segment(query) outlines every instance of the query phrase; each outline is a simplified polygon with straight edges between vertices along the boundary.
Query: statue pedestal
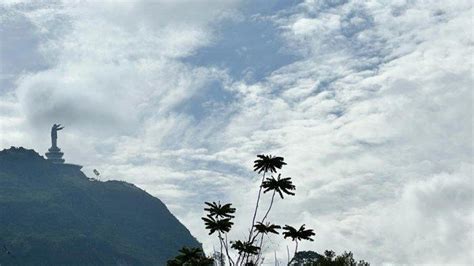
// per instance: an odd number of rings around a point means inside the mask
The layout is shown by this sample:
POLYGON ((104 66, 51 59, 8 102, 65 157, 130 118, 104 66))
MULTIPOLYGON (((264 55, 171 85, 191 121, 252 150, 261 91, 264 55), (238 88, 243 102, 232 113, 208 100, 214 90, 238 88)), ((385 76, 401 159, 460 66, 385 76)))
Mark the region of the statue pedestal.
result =
POLYGON ((64 154, 65 153, 61 152, 60 148, 56 147, 52 147, 50 148, 49 148, 47 153, 45 154, 48 160, 56 164, 62 164, 66 161, 62 158, 64 154))

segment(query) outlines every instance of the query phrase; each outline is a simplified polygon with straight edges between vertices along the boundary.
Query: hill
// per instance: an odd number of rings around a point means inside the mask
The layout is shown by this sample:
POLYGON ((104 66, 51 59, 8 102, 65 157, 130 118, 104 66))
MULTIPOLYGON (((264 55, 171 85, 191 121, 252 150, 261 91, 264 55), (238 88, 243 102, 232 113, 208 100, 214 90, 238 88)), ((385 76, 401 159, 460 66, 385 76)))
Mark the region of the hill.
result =
POLYGON ((182 224, 175 218, 161 201, 129 183, 118 181, 99 182, 90 180, 79 168, 72 165, 53 164, 32 150, 13 147, 0 152, 0 265, 165 265, 167 260, 176 255, 178 249, 184 246, 201 246, 182 224))

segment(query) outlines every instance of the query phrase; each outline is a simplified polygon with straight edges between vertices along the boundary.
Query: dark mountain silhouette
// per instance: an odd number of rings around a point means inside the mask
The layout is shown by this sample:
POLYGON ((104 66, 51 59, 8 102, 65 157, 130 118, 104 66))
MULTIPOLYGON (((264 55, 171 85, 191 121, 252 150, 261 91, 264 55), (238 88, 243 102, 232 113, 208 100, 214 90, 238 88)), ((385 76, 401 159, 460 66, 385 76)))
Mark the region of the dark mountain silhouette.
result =
POLYGON ((199 247, 201 246, 185 227, 173 216, 162 202, 131 184, 119 181, 93 182, 81 172, 79 167, 72 165, 51 163, 32 150, 13 148, 0 151, 0 265, 165 265, 167 260, 175 256, 182 246, 199 247))

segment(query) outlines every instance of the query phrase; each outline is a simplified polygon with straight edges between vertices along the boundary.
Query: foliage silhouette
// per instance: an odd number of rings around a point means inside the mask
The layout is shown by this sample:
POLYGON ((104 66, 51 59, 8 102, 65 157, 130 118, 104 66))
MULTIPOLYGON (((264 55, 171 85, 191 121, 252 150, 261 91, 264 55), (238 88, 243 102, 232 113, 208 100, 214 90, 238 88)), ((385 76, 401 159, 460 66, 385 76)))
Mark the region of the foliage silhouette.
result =
POLYGON ((236 250, 237 250, 239 255, 243 254, 244 253, 257 255, 259 251, 260 248, 256 246, 252 245, 252 243, 247 242, 243 242, 239 240, 238 240, 234 242, 231 242, 231 247, 236 250))
POLYGON ((210 230, 209 235, 211 235, 216 231, 220 233, 226 233, 230 231, 233 224, 234 223, 230 221, 231 219, 232 218, 219 219, 215 219, 213 216, 209 215, 206 217, 202 217, 202 220, 204 220, 206 226, 207 227, 205 228, 210 230))
POLYGON ((267 233, 280 234, 275 230, 280 229, 281 229, 281 226, 273 224, 268 223, 266 224, 261 223, 263 222, 258 222, 255 226, 255 231, 256 231, 261 234, 269 234, 267 233))
POLYGON ((207 217, 202 217, 202 220, 205 222, 206 228, 210 230, 209 236, 210 235, 217 231, 220 245, 220 252, 219 263, 222 263, 224 260, 223 249, 225 249, 226 255, 229 263, 234 264, 229 254, 229 246, 227 242, 227 234, 231 229, 233 224, 234 223, 230 221, 236 216, 231 215, 237 210, 230 205, 233 205, 229 203, 222 205, 219 201, 218 203, 214 202, 210 203, 205 201, 205 204, 210 207, 203 209, 208 212, 207 217))
POLYGON ((290 237, 294 241, 298 241, 305 240, 314 241, 311 237, 315 235, 314 230, 312 229, 306 229, 304 224, 297 230, 293 227, 288 225, 284 225, 286 226, 282 228, 287 232, 283 232, 284 238, 290 237))
POLYGON ((285 239, 287 238, 291 238, 293 239, 291 240, 295 242, 295 250, 293 259, 296 256, 298 247, 298 241, 305 240, 314 241, 311 237, 315 235, 313 229, 306 229, 304 223, 297 231, 294 227, 287 225, 286 224, 284 228, 283 226, 283 230, 287 230, 283 233, 285 239))
MULTIPOLYGON (((253 236, 254 230, 253 231, 257 214, 259 208, 259 204, 262 192, 264 182, 266 173, 270 171, 272 173, 276 173, 276 169, 280 169, 286 164, 283 157, 278 156, 266 155, 260 154, 262 155, 257 155, 258 159, 254 161, 254 171, 259 174, 263 172, 256 203, 251 225, 251 227, 249 231, 248 242, 254 242, 257 235, 253 236)), ((269 208, 268 209, 261 221, 264 221, 268 215, 273 205, 274 197, 276 190, 274 190, 269 208)), ((260 256, 260 252, 257 258, 256 257, 257 263, 260 256)), ((260 246, 262 246, 263 238, 262 236, 260 246)), ((246 260, 248 263, 249 256, 247 256, 246 260)))
POLYGON ((324 256, 313 251, 299 251, 301 252, 297 252, 292 261, 291 265, 296 265, 300 266, 301 265, 305 266, 312 265, 316 263, 318 263, 324 260, 325 258, 324 256))
POLYGON ((204 253, 201 248, 192 248, 184 247, 178 251, 181 253, 174 258, 175 259, 170 260, 167 262, 167 266, 212 266, 214 262, 215 261, 211 258, 206 257, 204 253))
POLYGON ((291 263, 291 265, 306 266, 369 266, 371 265, 363 260, 356 261, 353 257, 352 252, 345 252, 337 257, 334 251, 327 250, 324 252, 324 256, 317 253, 313 251, 301 251, 296 254, 291 263))
MULTIPOLYGON (((273 205, 276 192, 283 200, 285 195, 294 196, 296 188, 290 177, 281 178, 280 172, 277 177, 265 178, 265 176, 268 172, 275 173, 286 164, 283 157, 268 155, 257 155, 258 159, 254 161, 254 171, 262 175, 260 186, 251 225, 249 232, 248 240, 244 241, 240 240, 228 242, 227 235, 232 229, 235 210, 230 203, 224 204, 213 202, 205 202, 207 215, 202 218, 210 235, 217 232, 221 248, 221 252, 215 252, 215 265, 224 265, 223 252, 224 247, 228 265, 246 266, 259 265, 263 262, 262 249, 264 241, 264 237, 270 234, 279 234, 278 230, 283 228, 279 225, 265 221, 273 205), (264 193, 273 191, 270 203, 267 210, 261 219, 255 223, 259 207, 259 203, 264 188, 264 193), (229 247, 237 251, 238 256, 234 263, 229 251, 229 247)), ((298 242, 306 240, 313 241, 314 230, 307 228, 304 224, 297 229, 289 225, 285 225, 283 235, 284 239, 289 238, 295 242, 295 250, 293 258, 289 260, 288 265, 303 265, 294 263, 306 262, 311 263, 307 265, 321 265, 319 264, 311 264, 327 261, 331 261, 334 256, 334 253, 327 253, 327 258, 314 252, 298 252, 298 242)), ((351 253, 344 254, 337 261, 351 261, 350 258, 351 253)), ((366 266, 369 265, 362 264, 359 266, 366 266)))
POLYGON ((281 169, 283 165, 287 165, 286 164, 283 157, 274 156, 270 155, 257 155, 258 159, 254 161, 254 171, 258 172, 259 175, 262 171, 267 173, 270 169, 270 172, 275 173, 276 173, 276 168, 281 169))
POLYGON ((236 209, 231 207, 231 203, 222 205, 219 203, 214 202, 210 203, 209 202, 205 202, 205 204, 209 206, 209 208, 205 208, 204 210, 209 212, 209 216, 210 215, 217 218, 232 218, 236 217, 230 214, 235 213, 236 209))
POLYGON ((276 234, 280 234, 279 233, 277 230, 277 229, 281 229, 281 226, 267 222, 266 224, 263 223, 263 219, 262 222, 258 222, 255 226, 255 231, 259 234, 261 235, 260 240, 259 248, 259 252, 257 255, 256 261, 258 262, 260 258, 263 244, 264 236, 270 233, 276 234))
MULTIPOLYGON (((232 229, 234 214, 236 210, 230 203, 222 204, 219 202, 205 202, 206 207, 203 209, 207 212, 206 216, 201 218, 204 222, 206 227, 209 231, 209 236, 217 232, 221 249, 219 261, 222 265, 223 257, 223 248, 225 251, 229 265, 257 265, 261 259, 261 253, 265 235, 272 234, 279 234, 277 230, 282 228, 280 225, 269 223, 264 223, 273 205, 275 194, 278 193, 283 200, 285 195, 295 195, 294 191, 296 188, 290 177, 282 178, 280 173, 277 177, 265 178, 265 176, 268 172, 275 173, 286 164, 283 157, 268 155, 257 155, 257 160, 254 161, 254 171, 262 175, 260 186, 248 238, 246 241, 239 240, 230 242, 230 247, 237 251, 238 256, 235 262, 232 259, 229 252, 229 244, 227 240, 227 234, 232 229), (270 191, 274 191, 268 208, 263 217, 259 222, 255 223, 263 188, 265 190, 263 194, 270 191)), ((295 232, 299 234, 297 238, 298 241, 310 239, 313 234, 311 229, 305 230, 304 225, 299 232, 295 228, 295 232)))
POLYGON ((284 200, 283 193, 290 195, 295 195, 295 193, 290 191, 291 190, 295 190, 296 188, 293 184, 291 180, 291 177, 281 178, 281 174, 279 174, 276 180, 273 176, 270 178, 266 178, 266 180, 262 183, 262 187, 265 189, 264 192, 265 193, 269 191, 273 191, 279 193, 280 197, 284 200))

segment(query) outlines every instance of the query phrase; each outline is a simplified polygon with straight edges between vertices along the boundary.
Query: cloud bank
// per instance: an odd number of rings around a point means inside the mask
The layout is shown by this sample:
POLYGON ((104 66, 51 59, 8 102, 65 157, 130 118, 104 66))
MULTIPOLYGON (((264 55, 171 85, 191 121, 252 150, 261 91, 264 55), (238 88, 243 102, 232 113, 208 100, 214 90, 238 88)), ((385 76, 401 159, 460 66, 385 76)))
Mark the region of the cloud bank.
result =
MULTIPOLYGON (((255 154, 266 153, 283 155, 288 164, 282 174, 293 177, 298 190, 295 197, 278 202, 270 220, 297 225, 304 223, 316 230, 316 242, 302 244, 302 249, 350 251, 374 264, 469 264, 473 263, 472 104, 472 4, 468 1, 396 1, 388 3, 377 1, 303 1, 284 6, 256 1, 210 1, 140 1, 118 4, 107 1, 93 2, 5 2, 0 10, 1 34, 0 142, 3 147, 22 145, 46 151, 50 124, 60 122, 67 125, 59 141, 68 161, 83 164, 86 172, 97 167, 105 177, 132 182, 163 200, 210 252, 216 243, 209 239, 200 219, 203 201, 224 200, 233 201, 238 209, 238 225, 232 237, 239 238, 245 233, 259 179, 250 171, 255 154)), ((267 262, 272 262, 274 249, 283 262, 286 258, 286 241, 269 242, 267 262)))

